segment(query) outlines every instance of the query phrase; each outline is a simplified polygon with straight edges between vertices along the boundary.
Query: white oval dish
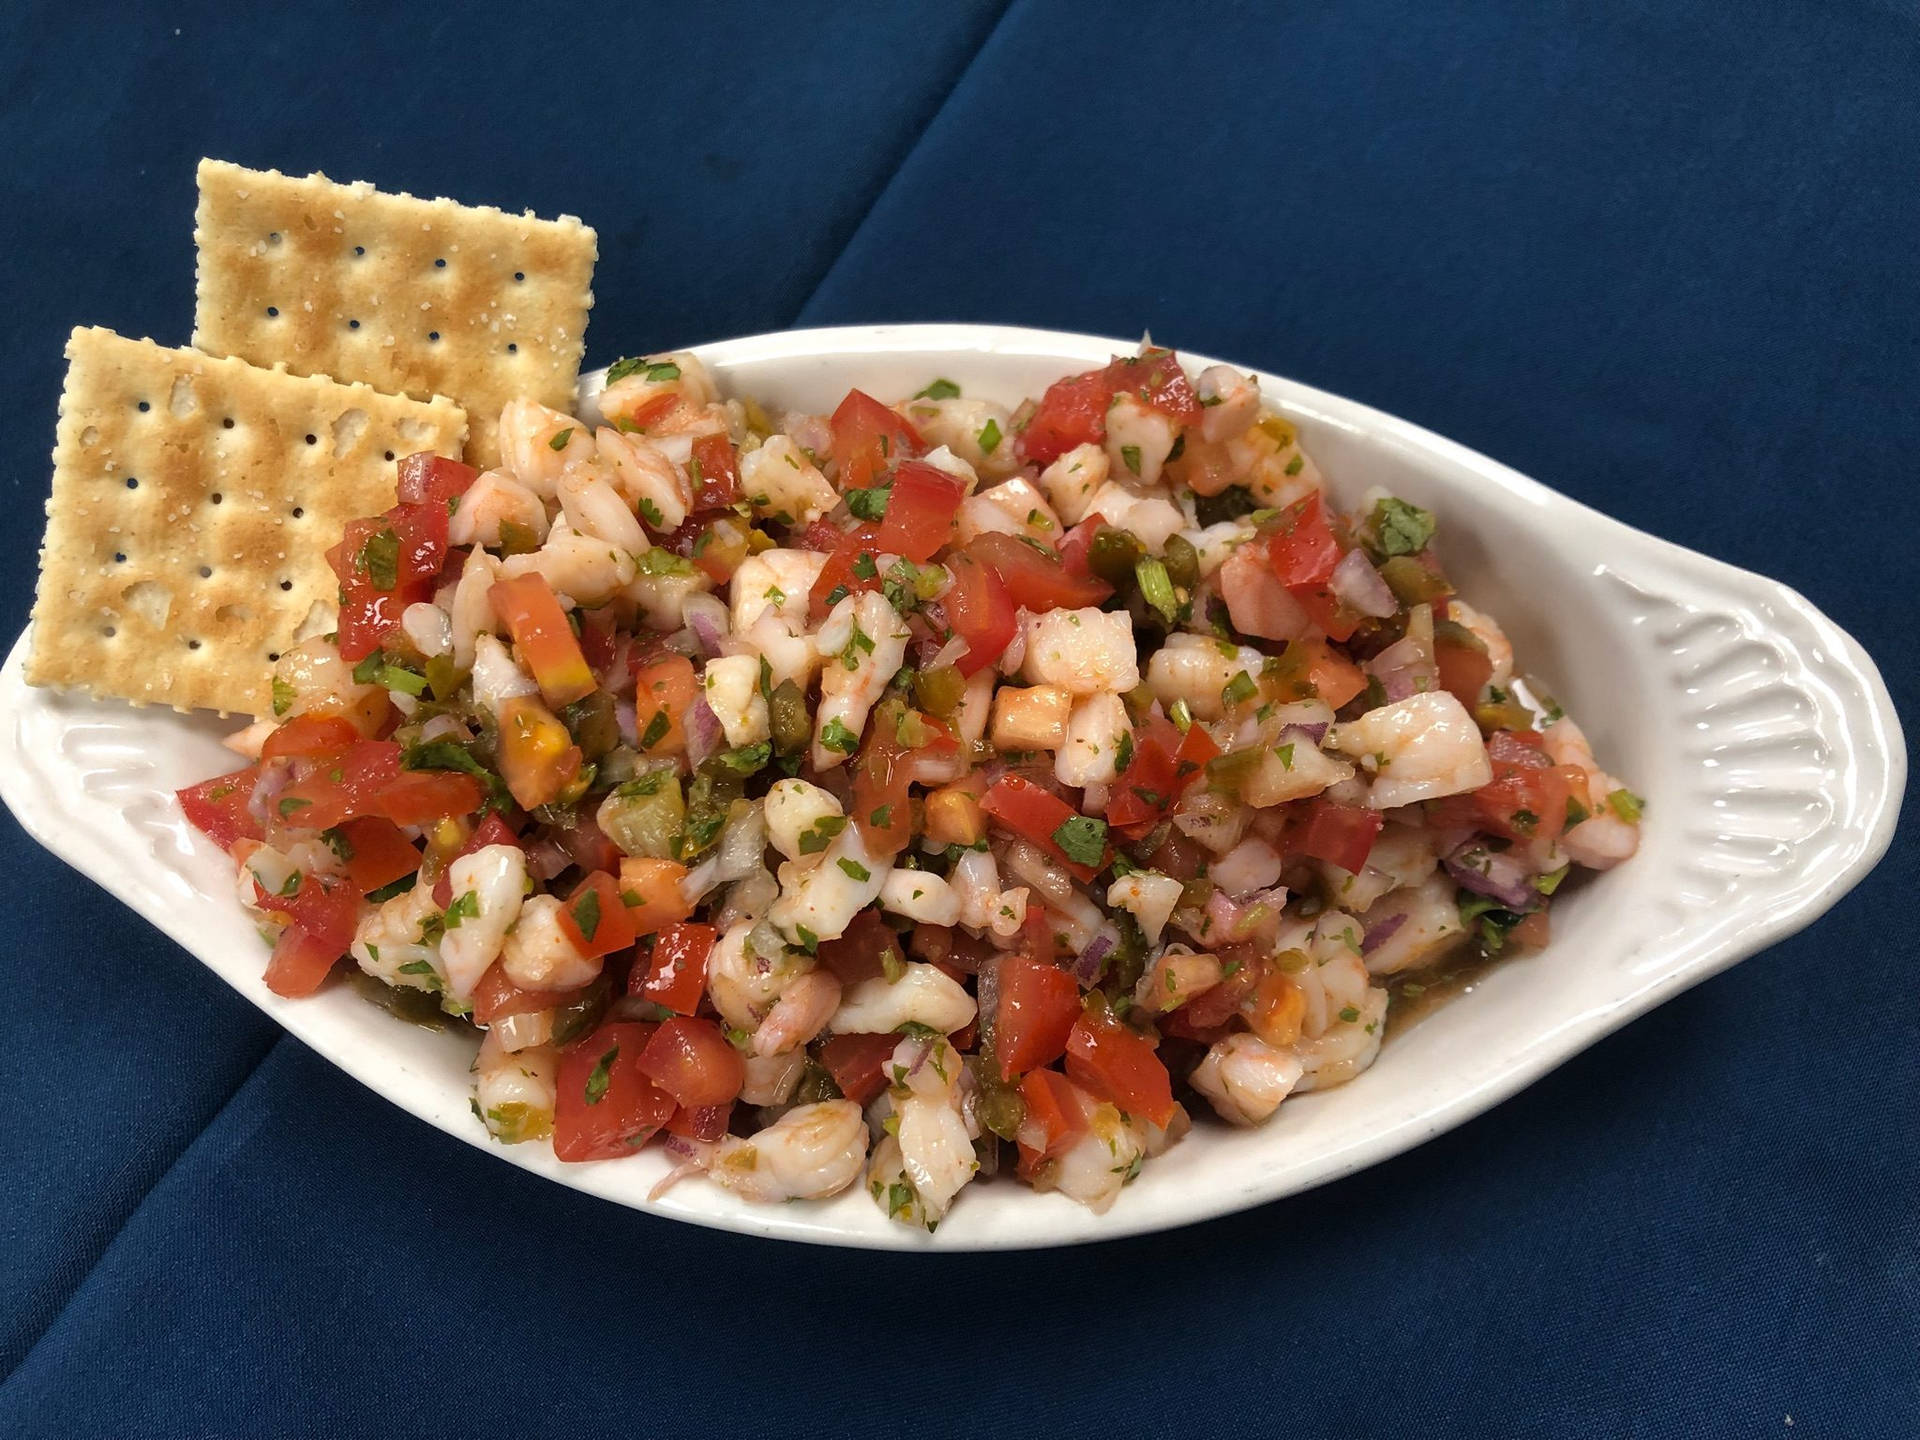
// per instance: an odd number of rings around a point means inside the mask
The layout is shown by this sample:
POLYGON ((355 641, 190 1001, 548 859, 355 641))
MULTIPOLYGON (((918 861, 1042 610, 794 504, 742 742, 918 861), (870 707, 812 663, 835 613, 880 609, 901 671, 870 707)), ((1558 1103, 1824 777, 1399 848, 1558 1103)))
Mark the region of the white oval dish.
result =
MULTIPOLYGON (((1793 590, 1625 527, 1474 452, 1372 409, 1275 376, 1259 376, 1266 398, 1301 425, 1304 444, 1345 501, 1378 484, 1439 514, 1441 555, 1466 596, 1504 622, 1526 671, 1543 677, 1592 738, 1599 756, 1649 800, 1640 855, 1557 902, 1550 948, 1494 968, 1467 994, 1386 1043, 1376 1065, 1347 1086, 1289 1100, 1266 1127, 1249 1132, 1204 1125, 1148 1167, 1105 1216, 1007 1182, 969 1188, 933 1237, 888 1221, 860 1188, 823 1203, 749 1206, 696 1178, 649 1202, 669 1159, 657 1149, 617 1162, 564 1166, 545 1144, 493 1145, 469 1109, 471 1042, 402 1023, 338 985, 306 1001, 278 998, 263 986, 264 947, 232 897, 231 861, 184 822, 171 792, 232 766, 217 738, 234 725, 34 690, 22 682, 23 634, 0 675, 0 796, 37 840, 144 916, 295 1035, 378 1093, 443 1130, 536 1173, 639 1210, 744 1233, 829 1244, 907 1249, 1020 1248, 1082 1242, 1183 1225, 1292 1194, 1399 1153, 1478 1114, 1661 1001, 1812 922, 1865 875, 1889 845, 1905 778, 1905 744, 1883 680, 1860 646, 1793 590)), ((892 401, 943 375, 974 395, 1010 402, 1134 347, 1130 343, 1009 327, 919 324, 789 332, 697 347, 726 390, 782 407, 823 411, 855 385, 892 401)))

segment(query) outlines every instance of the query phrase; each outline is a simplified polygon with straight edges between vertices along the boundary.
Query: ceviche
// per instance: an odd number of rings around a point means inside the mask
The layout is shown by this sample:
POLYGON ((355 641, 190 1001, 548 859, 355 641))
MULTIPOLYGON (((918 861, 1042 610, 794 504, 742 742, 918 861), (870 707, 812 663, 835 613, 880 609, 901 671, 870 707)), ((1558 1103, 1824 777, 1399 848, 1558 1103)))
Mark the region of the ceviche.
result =
POLYGON ((424 453, 398 461, 398 505, 352 523, 328 555, 341 587, 336 628, 287 647, 272 682, 272 714, 232 739, 248 766, 180 792, 186 815, 237 859, 239 896, 272 944, 266 983, 287 997, 315 992, 340 963, 387 1005, 478 1030, 473 1109, 492 1136, 582 1162, 617 1159, 659 1142, 692 1173, 755 1202, 826 1196, 858 1184, 896 1221, 933 1228, 968 1184, 1001 1171, 1099 1210, 1202 1114, 1245 1127, 1367 1068, 1381 1047, 1392 984, 1464 956, 1544 943, 1551 899, 1574 866, 1604 870, 1635 853, 1641 801, 1602 768, 1576 724, 1520 670, 1498 623, 1459 598, 1434 554, 1435 516, 1389 493, 1336 505, 1292 423, 1265 406, 1252 378, 1220 365, 1190 377, 1174 352, 1147 347, 1008 409, 938 378, 897 404, 852 390, 830 414, 768 413, 682 352, 620 361, 586 417, 515 400, 500 417, 501 466, 484 472, 424 453))

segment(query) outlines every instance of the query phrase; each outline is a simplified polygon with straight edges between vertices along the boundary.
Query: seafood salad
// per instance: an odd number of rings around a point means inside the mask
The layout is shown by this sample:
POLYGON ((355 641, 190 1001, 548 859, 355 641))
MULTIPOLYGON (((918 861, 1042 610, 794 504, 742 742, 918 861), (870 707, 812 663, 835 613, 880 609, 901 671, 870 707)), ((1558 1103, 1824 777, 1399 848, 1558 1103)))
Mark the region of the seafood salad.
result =
POLYGON ((677 1162, 664 1183, 714 1183, 752 1202, 818 1198, 858 1185, 896 1222, 933 1228, 971 1184, 1002 1173, 1100 1210, 1194 1123, 1263 1124, 1292 1096, 1341 1084, 1374 1062, 1388 1022, 1389 987, 1467 958, 1544 944, 1553 895, 1575 868, 1606 869, 1635 854, 1641 804, 1516 658, 1497 621, 1460 598, 1435 555, 1436 516, 1390 493, 1334 501, 1292 422, 1268 407, 1251 377, 1149 346, 1008 409, 939 378, 895 403, 851 390, 830 414, 769 413, 683 352, 620 361, 582 416, 516 399, 500 414, 497 469, 421 454, 399 459, 395 507, 351 523, 327 555, 340 584, 337 620, 279 654, 270 715, 231 738, 246 766, 180 792, 187 817, 238 861, 238 894, 272 945, 266 983, 287 997, 350 981, 402 1014, 477 1031, 473 1110, 500 1143, 549 1143, 562 1161, 609 1161, 661 1144, 677 1162))

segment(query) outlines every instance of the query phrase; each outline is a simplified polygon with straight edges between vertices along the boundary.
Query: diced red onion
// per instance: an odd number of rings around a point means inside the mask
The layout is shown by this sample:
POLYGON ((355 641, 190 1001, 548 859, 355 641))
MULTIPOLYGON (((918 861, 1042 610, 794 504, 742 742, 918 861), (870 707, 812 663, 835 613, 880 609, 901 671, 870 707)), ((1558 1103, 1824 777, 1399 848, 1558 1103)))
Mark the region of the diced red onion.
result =
POLYGON ((1533 875, 1521 860, 1513 854, 1493 851, 1478 843, 1470 842, 1448 856, 1444 863, 1449 874, 1464 888, 1496 900, 1505 908, 1520 912, 1538 908, 1540 893, 1533 883, 1533 875))
POLYGON ((1084 987, 1090 988, 1097 983, 1107 957, 1115 948, 1116 936, 1103 930, 1087 946, 1079 955, 1071 968, 1076 980, 1084 987))
POLYGON ((724 740, 723 729, 717 717, 701 694, 697 694, 684 713, 683 723, 685 730, 689 763, 695 770, 722 747, 724 740))
POLYGON ((536 878, 542 880, 552 879, 573 863, 566 851, 556 842, 550 838, 542 838, 527 851, 527 865, 530 872, 536 878))
POLYGON ((1327 722, 1313 722, 1311 723, 1294 723, 1284 726, 1281 731, 1281 741, 1285 741, 1290 737, 1296 735, 1303 738, 1316 747, 1322 744, 1330 727, 1327 722))
POLYGON ((725 604, 709 595, 689 596, 684 605, 685 618, 700 646, 705 659, 716 658, 722 654, 728 626, 728 617, 725 604))
POLYGON ((997 953, 980 960, 976 973, 977 1007, 979 1025, 983 1035, 990 1037, 997 1021, 1001 986, 1000 966, 1001 958, 997 953))
POLYGON ((1346 554, 1335 568, 1328 582, 1328 588, 1336 597, 1361 614, 1381 618, 1389 617, 1397 613, 1398 604, 1391 590, 1362 550, 1354 549, 1346 554))
POLYGON ((1018 673, 1023 664, 1027 648, 1027 628, 1023 620, 1017 625, 1012 637, 996 663, 997 667, 1003 675, 1013 675, 1018 673))
POLYGON ((620 735, 625 745, 638 748, 638 732, 636 707, 634 701, 627 699, 617 699, 615 705, 615 716, 620 735))
POLYGON ((1414 694, 1434 689, 1437 685, 1438 673, 1436 665, 1426 649, 1410 636, 1396 642, 1365 663, 1364 668, 1380 682, 1389 703, 1403 700, 1414 694))
POLYGON ((923 1037, 907 1037, 897 1045, 889 1066, 903 1066, 909 1078, 919 1073, 933 1052, 934 1043, 931 1039, 923 1037))
POLYGON ((1404 910, 1382 920, 1366 931, 1363 938, 1361 949, 1363 955, 1369 954, 1375 949, 1387 941, 1402 928, 1408 917, 1404 910))
POLYGON ((968 643, 957 634, 942 646, 922 668, 933 669, 955 664, 968 653, 968 643))
POLYGON ((275 804, 280 794, 292 784, 293 778, 290 761, 276 760, 265 765, 249 796, 248 811, 251 818, 264 829, 277 819, 275 804))

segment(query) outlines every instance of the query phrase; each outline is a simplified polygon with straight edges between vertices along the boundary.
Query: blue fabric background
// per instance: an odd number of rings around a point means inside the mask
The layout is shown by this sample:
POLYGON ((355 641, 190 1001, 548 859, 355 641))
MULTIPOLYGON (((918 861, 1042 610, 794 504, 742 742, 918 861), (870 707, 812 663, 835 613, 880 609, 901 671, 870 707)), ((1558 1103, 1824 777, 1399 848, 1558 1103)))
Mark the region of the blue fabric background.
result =
MULTIPOLYGON (((1865 641, 1905 710, 1917 699, 1911 494, 1920 446, 1920 10, 1903 0, 1437 5, 1408 0, 1207 8, 954 0, 936 7, 699 5, 532 19, 477 5, 389 15, 176 3, 147 14, 21 3, 0 16, 0 263, 6 274, 0 484, 17 523, 0 532, 0 614, 25 620, 67 328, 89 322, 183 343, 191 326, 192 164, 202 154, 588 218, 602 235, 589 358, 807 323, 963 318, 1139 334, 1291 374, 1426 423, 1628 521, 1796 585, 1865 641)), ((9 1122, 0 1131, 0 1425, 3 1435, 669 1434, 1318 1435, 1912 1435, 1920 1432, 1920 1049, 1911 907, 1920 864, 1911 836, 1819 926, 1677 999, 1488 1115, 1418 1151, 1317 1193, 1179 1233, 1062 1253, 920 1259, 777 1246, 661 1223, 538 1182, 407 1118, 284 1037, 176 949, 31 844, 0 819, 9 1122)))

